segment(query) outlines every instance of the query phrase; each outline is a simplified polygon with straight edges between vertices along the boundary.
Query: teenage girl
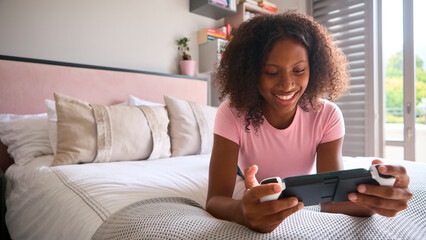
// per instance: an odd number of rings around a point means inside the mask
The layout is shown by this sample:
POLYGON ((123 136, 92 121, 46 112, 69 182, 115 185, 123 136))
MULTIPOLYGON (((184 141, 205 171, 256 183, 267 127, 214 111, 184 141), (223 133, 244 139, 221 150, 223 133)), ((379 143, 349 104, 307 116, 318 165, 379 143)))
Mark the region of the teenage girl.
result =
MULTIPOLYGON (((259 16, 243 23, 227 46, 218 68, 216 82, 221 100, 225 100, 219 107, 216 117, 214 131, 214 144, 211 158, 206 209, 215 217, 239 223, 260 232, 271 232, 282 223, 285 218, 304 207, 303 203, 293 197, 260 203, 259 198, 282 191, 278 184, 259 185, 258 181, 270 177, 278 176, 282 178, 311 173, 314 167, 319 172, 342 170, 342 144, 345 131, 343 117, 338 107, 330 101, 345 93, 348 85, 347 62, 343 53, 334 44, 326 29, 306 15, 292 11, 281 14, 259 16), (245 190, 243 199, 232 199, 237 173, 244 176, 245 190)), ((404 167, 384 165, 379 168, 380 173, 396 176, 394 187, 376 186, 362 184, 358 186, 358 193, 349 193, 350 202, 338 203, 321 203, 321 211, 343 213, 355 216, 370 216, 375 213, 385 216, 394 216, 400 211, 407 208, 407 202, 412 196, 408 188, 409 178, 404 167)), ((382 163, 374 159, 373 164, 382 163)))

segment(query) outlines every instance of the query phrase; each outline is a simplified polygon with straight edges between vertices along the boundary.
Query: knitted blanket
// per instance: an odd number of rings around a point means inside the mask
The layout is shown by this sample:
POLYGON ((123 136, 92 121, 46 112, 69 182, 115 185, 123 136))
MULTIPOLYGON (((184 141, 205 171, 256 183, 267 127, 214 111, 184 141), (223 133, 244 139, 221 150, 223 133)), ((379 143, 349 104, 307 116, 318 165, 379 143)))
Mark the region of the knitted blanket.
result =
POLYGON ((319 206, 306 207, 284 220, 280 226, 272 232, 264 234, 253 231, 246 227, 235 223, 217 219, 212 216, 193 200, 178 197, 158 198, 140 201, 130 205, 114 213, 102 224, 94 235, 93 240, 118 239, 122 240, 145 239, 426 239, 426 203, 425 176, 417 176, 415 181, 410 184, 410 188, 414 195, 413 199, 409 201, 409 208, 399 213, 396 217, 388 218, 376 215, 367 218, 355 217, 339 214, 321 213, 319 206))

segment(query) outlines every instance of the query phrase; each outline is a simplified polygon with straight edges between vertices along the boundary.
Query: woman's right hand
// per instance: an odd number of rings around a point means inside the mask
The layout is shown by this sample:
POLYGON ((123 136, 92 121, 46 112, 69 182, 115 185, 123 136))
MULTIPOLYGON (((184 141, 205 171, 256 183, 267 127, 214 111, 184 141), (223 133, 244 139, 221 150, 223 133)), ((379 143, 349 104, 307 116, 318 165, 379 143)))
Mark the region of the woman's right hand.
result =
POLYGON ((283 220, 304 207, 302 202, 298 202, 298 199, 294 197, 264 202, 260 202, 259 199, 266 196, 280 192, 282 189, 280 184, 273 183, 262 185, 259 184, 255 176, 258 170, 258 166, 254 165, 245 170, 244 176, 245 178, 245 185, 246 189, 243 198, 242 205, 242 209, 245 225, 254 230, 264 233, 271 232, 280 225, 283 220))

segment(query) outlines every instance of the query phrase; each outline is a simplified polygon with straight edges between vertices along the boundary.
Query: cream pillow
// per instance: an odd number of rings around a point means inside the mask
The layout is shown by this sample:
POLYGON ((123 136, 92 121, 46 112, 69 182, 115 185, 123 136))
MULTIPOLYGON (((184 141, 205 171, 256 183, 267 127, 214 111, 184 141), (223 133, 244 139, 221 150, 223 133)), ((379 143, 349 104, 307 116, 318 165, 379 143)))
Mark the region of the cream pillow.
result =
POLYGON ((195 154, 203 154, 212 152, 213 140, 213 133, 214 121, 217 110, 217 108, 175 98, 168 96, 164 96, 165 101, 170 120, 169 131, 172 149, 172 157, 195 154))
POLYGON ((170 157, 170 139, 167 133, 167 128, 169 121, 165 107, 157 106, 107 106, 92 104, 57 93, 55 94, 57 121, 57 151, 52 166, 69 164, 99 162, 124 161, 170 157))
MULTIPOLYGON (((54 154, 56 154, 57 144, 57 123, 56 106, 55 101, 49 99, 45 99, 45 103, 46 107, 48 124, 48 129, 49 139, 52 150, 54 154)), ((117 105, 122 106, 131 106, 133 105, 129 105, 130 98, 130 96, 128 101, 117 104, 117 105)), ((144 104, 140 104, 138 105, 142 105, 144 104)), ((135 105, 134 105, 132 106, 137 106, 135 105)))

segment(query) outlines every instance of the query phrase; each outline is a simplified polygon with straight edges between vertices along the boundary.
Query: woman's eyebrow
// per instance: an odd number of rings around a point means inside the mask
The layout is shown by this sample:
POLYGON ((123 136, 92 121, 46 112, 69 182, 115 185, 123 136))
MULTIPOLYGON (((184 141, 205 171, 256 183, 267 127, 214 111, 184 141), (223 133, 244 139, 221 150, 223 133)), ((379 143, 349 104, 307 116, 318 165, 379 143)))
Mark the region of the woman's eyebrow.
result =
MULTIPOLYGON (((272 63, 266 63, 265 66, 269 66, 282 67, 280 65, 272 63)), ((307 60, 301 60, 297 62, 290 66, 294 66, 304 62, 307 62, 307 60)))

